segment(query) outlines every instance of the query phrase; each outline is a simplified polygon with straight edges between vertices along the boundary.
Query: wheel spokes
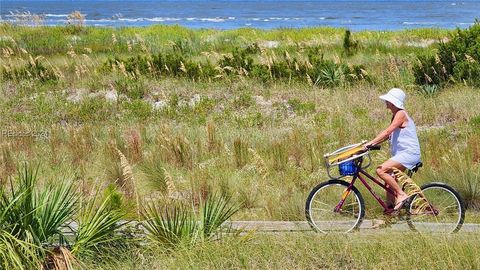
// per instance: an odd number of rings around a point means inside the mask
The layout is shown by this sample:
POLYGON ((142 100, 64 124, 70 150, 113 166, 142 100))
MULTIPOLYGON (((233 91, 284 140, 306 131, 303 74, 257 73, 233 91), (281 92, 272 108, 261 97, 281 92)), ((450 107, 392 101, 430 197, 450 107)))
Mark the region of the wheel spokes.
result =
POLYGON ((427 203, 422 204, 419 196, 414 198, 410 207, 411 221, 417 231, 424 232, 454 232, 459 224, 462 211, 460 202, 455 195, 448 189, 441 187, 431 187, 425 189, 423 192, 427 203))
POLYGON ((334 211, 341 201, 342 194, 345 192, 345 186, 341 185, 326 185, 317 191, 310 202, 309 215, 311 221, 317 230, 324 232, 339 231, 347 232, 353 229, 359 220, 360 214, 360 204, 359 200, 355 195, 353 191, 350 191, 347 195, 339 211, 334 211))

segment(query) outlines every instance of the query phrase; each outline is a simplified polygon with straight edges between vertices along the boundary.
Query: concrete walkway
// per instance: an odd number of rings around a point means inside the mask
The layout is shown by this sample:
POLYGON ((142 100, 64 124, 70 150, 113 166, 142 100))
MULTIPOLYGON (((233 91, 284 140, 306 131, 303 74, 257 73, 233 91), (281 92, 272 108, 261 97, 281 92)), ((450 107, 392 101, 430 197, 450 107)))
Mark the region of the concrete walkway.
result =
MULTIPOLYGON (((253 230, 261 232, 293 232, 312 231, 309 225, 306 221, 229 221, 222 226, 233 228, 231 229, 249 230, 253 230)), ((382 221, 378 220, 367 220, 369 219, 363 221, 360 227, 360 230, 379 230, 378 224, 382 221)), ((480 224, 463 224, 463 225, 459 232, 480 232, 480 224)), ((408 224, 404 221, 392 225, 387 229, 398 231, 410 231, 408 224)), ((423 225, 439 229, 441 232, 441 225, 433 223, 424 223, 423 225)))

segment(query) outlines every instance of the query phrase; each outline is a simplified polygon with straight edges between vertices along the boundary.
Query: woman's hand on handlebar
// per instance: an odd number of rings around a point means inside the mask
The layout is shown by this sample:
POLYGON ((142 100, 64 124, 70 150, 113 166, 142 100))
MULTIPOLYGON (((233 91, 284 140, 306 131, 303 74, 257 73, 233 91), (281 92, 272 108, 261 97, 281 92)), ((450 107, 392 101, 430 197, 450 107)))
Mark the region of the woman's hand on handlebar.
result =
POLYGON ((366 151, 369 150, 379 150, 381 149, 381 145, 368 143, 366 144, 365 144, 364 148, 366 151))
POLYGON ((369 145, 368 144, 367 149, 372 150, 379 150, 381 149, 381 145, 369 145))

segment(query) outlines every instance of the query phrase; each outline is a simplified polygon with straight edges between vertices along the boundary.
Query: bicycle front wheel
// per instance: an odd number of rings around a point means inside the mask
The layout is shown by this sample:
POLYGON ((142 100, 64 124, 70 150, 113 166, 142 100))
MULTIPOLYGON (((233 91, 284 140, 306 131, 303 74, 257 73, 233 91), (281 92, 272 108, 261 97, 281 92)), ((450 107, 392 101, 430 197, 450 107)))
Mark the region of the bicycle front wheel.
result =
POLYGON ((443 183, 431 183, 421 187, 423 195, 418 194, 412 197, 410 201, 408 216, 408 223, 411 229, 419 232, 432 233, 453 233, 458 231, 462 227, 465 216, 465 208, 463 200, 457 191, 451 187, 443 183))
POLYGON ((311 191, 307 199, 305 209, 307 221, 314 230, 325 233, 334 232, 349 232, 358 228, 363 220, 365 213, 365 208, 363 199, 359 191, 354 186, 348 192, 349 183, 341 180, 331 180, 320 184, 311 191), (344 197, 343 205, 341 202, 344 197))

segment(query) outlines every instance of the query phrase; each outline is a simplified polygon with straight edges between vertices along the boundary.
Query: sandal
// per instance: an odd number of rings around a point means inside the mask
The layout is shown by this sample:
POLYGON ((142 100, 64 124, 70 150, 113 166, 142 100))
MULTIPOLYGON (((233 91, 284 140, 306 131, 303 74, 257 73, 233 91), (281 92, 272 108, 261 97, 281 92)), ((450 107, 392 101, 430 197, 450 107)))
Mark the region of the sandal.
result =
POLYGON ((394 208, 392 209, 395 211, 397 211, 403 207, 410 197, 406 197, 406 198, 401 201, 400 201, 396 203, 394 208))

